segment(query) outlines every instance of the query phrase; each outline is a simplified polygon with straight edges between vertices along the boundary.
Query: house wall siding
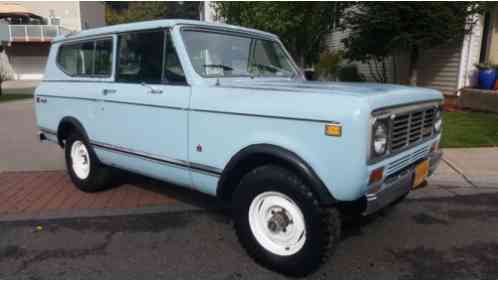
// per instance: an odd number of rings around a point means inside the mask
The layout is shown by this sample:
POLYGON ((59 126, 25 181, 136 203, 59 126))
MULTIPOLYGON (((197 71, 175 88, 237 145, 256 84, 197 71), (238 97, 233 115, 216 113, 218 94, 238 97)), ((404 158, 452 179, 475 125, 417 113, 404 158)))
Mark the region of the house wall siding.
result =
MULTIPOLYGON (((344 45, 342 42, 342 40, 348 37, 350 33, 349 30, 339 31, 334 31, 329 34, 325 40, 325 43, 329 51, 336 51, 344 49, 344 45)), ((372 70, 375 74, 375 68, 373 62, 370 63, 371 67, 368 63, 364 63, 357 61, 348 61, 347 64, 355 64, 357 67, 359 72, 365 77, 367 81, 376 81, 375 76, 372 72, 372 70)), ((386 62, 386 73, 388 78, 388 82, 393 83, 395 77, 393 67, 393 61, 390 57, 386 62)))
POLYGON ((487 48, 488 48, 488 52, 487 57, 486 59, 494 63, 498 63, 498 7, 495 7, 493 11, 491 12, 490 13, 490 21, 489 40, 487 48))
POLYGON ((458 82, 461 54, 461 44, 450 46, 437 48, 424 52, 421 54, 418 65, 418 85, 436 89, 442 92, 446 95, 455 95, 458 89, 458 82))
POLYGON ((84 1, 86 2, 81 1, 80 3, 80 7, 81 29, 87 29, 92 28, 101 27, 106 25, 105 18, 105 2, 84 1))
MULTIPOLYGON (((418 67, 419 78, 418 83, 419 86, 433 88, 441 91, 445 94, 450 95, 455 94, 458 88, 458 81, 460 64, 461 44, 431 50, 423 52, 420 56, 418 67)), ((393 58, 388 58, 386 62, 387 69, 388 83, 394 83, 407 84, 409 80, 408 74, 409 58, 407 53, 401 53, 396 55, 396 67, 393 63, 393 58)), ((329 34, 325 42, 329 50, 336 50, 343 49, 344 45, 341 41, 351 33, 347 31, 335 31, 329 34)), ((359 72, 363 74, 368 81, 375 81, 374 77, 371 75, 368 64, 357 62, 350 62, 357 65, 359 72)))

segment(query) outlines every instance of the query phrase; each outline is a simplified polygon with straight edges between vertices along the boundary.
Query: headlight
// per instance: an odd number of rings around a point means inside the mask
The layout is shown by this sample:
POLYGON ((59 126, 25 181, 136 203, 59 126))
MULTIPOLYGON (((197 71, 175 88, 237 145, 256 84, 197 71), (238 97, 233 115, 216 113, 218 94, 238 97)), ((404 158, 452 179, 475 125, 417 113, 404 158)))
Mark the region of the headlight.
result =
POLYGON ((377 155, 375 156, 380 156, 384 154, 386 152, 387 148, 387 126, 385 122, 377 121, 374 126, 373 129, 373 152, 377 155))
POLYGON ((434 129, 435 133, 439 133, 441 131, 442 127, 442 114, 440 109, 439 108, 436 112, 435 116, 434 129))

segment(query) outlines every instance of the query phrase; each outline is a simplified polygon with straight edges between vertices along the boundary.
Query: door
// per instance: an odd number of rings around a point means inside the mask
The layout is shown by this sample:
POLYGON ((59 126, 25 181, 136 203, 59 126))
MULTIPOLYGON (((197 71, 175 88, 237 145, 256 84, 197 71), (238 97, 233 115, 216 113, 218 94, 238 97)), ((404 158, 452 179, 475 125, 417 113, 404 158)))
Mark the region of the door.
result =
POLYGON ((180 184, 190 186, 191 182, 187 159, 187 127, 188 107, 191 91, 187 84, 172 41, 168 30, 153 30, 128 33, 118 35, 117 56, 117 63, 115 81, 102 91, 103 106, 101 112, 99 138, 96 145, 107 152, 105 156, 113 165, 165 180, 170 180, 180 184))

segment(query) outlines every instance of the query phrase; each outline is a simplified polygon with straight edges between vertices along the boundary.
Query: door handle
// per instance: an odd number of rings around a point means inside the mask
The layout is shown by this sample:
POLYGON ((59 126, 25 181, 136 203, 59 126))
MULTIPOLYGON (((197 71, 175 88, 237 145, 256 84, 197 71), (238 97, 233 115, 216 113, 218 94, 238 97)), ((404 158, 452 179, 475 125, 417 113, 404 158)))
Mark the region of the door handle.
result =
POLYGON ((164 92, 162 90, 156 89, 152 89, 148 92, 151 94, 161 94, 164 92))
POLYGON ((163 92, 162 90, 158 89, 156 89, 148 85, 144 82, 142 82, 141 85, 146 88, 149 89, 148 93, 151 94, 162 94, 163 92))
POLYGON ((102 92, 103 95, 106 96, 111 94, 115 94, 117 91, 114 89, 103 89, 102 92))

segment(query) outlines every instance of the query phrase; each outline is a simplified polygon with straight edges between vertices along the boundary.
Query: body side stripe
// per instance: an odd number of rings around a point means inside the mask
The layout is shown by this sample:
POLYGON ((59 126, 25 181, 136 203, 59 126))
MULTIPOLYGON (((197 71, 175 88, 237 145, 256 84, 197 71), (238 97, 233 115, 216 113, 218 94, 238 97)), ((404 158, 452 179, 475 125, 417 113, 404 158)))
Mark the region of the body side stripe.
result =
POLYGON ((110 100, 111 99, 94 99, 88 98, 72 97, 68 96, 48 95, 40 94, 36 96, 45 97, 57 98, 66 99, 75 99, 79 100, 98 101, 106 102, 111 103, 122 104, 133 105, 150 107, 159 108, 169 109, 178 110, 187 110, 186 108, 167 106, 150 104, 138 103, 126 102, 110 100))
POLYGON ((95 141, 89 141, 93 146, 110 151, 117 152, 124 154, 135 156, 143 159, 165 164, 177 166, 206 173, 212 175, 218 176, 222 173, 221 169, 214 167, 202 164, 189 162, 187 161, 160 156, 155 155, 122 147, 103 143, 95 141))
POLYGON ((195 112, 199 112, 221 114, 233 115, 253 117, 268 118, 285 120, 300 121, 310 122, 327 123, 340 124, 340 122, 328 120, 321 119, 303 118, 299 118, 282 116, 272 115, 264 115, 248 113, 234 112, 214 110, 204 109, 191 109, 178 107, 174 107, 158 105, 129 102, 114 101, 107 99, 96 99, 76 97, 65 96, 51 95, 44 95, 40 94, 36 96, 44 97, 48 97, 66 99, 72 99, 94 101, 101 101, 106 102, 132 105, 152 107, 169 109, 178 110, 182 110, 195 112))

